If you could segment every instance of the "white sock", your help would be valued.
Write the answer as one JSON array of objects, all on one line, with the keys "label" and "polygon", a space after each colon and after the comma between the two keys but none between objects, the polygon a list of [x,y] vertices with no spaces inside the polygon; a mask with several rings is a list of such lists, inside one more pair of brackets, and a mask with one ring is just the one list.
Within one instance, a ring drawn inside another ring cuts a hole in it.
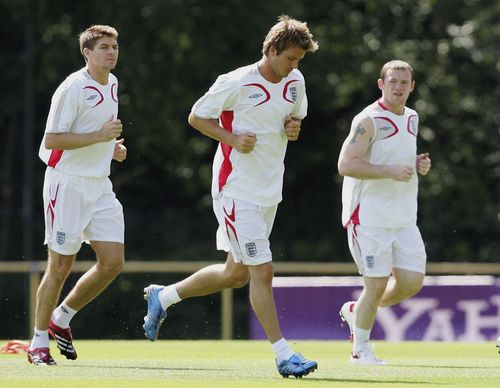
[{"label": "white sock", "polygon": [[285,339],[283,338],[272,344],[272,349],[274,352],[276,356],[277,363],[279,364],[282,362],[287,360],[294,354],[292,350]]},{"label": "white sock", "polygon": [[365,348],[370,338],[371,333],[371,329],[367,330],[356,327],[354,328],[353,337],[353,353],[356,354],[361,350]]},{"label": "white sock", "polygon": [[173,304],[180,302],[182,300],[179,296],[176,290],[175,285],[169,285],[162,290],[158,293],[158,297],[160,301],[162,308],[165,310]]},{"label": "white sock", "polygon": [[54,310],[52,314],[51,319],[56,325],[62,328],[68,328],[71,320],[75,315],[77,311],[71,308],[63,302]]},{"label": "white sock", "polygon": [[35,326],[34,331],[34,336],[28,348],[32,350],[38,348],[48,348],[49,346],[49,339],[48,330],[38,330]]}]

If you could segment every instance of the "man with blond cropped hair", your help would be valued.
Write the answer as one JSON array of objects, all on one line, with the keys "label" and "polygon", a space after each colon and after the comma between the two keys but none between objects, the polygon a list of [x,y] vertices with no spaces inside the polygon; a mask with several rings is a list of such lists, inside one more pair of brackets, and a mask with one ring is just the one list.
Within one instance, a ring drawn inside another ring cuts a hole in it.
[{"label": "man with blond cropped hair", "polygon": [[214,159],[212,188],[213,206],[219,225],[216,238],[218,249],[228,252],[226,263],[206,267],[178,283],[167,286],[151,285],[145,289],[148,308],[144,326],[146,336],[151,340],[156,340],[161,325],[167,314],[168,307],[186,298],[211,294],[229,288],[243,287],[250,282],[250,301],[275,354],[278,371],[284,378],[290,375],[301,377],[317,369],[317,363],[306,359],[299,353],[294,353],[281,332],[272,291],[273,269],[269,238],[282,192],[285,154],[288,142],[298,140],[301,128],[301,122],[307,113],[307,101],[304,78],[297,66],[307,52],[314,52],[318,47],[306,24],[284,15],[270,30],[263,43],[262,58],[257,62],[220,76],[204,96],[195,103],[189,116],[189,123],[202,134],[218,141],[219,145]]}]

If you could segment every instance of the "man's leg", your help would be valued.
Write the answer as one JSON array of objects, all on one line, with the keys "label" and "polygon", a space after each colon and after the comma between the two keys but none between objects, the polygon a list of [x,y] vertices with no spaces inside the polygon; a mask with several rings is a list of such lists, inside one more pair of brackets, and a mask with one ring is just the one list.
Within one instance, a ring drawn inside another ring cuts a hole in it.
[{"label": "man's leg", "polygon": [[257,317],[263,328],[270,342],[274,343],[283,337],[280,328],[275,305],[272,287],[272,282],[274,271],[271,261],[260,265],[253,266],[249,266],[250,276],[250,300]]},{"label": "man's leg", "polygon": [[425,275],[423,273],[397,268],[393,268],[392,273],[395,280],[393,284],[387,287],[380,301],[379,306],[384,307],[395,305],[419,292],[422,287]]},{"label": "man's leg", "polygon": [[30,344],[28,352],[28,358],[31,363],[38,365],[44,364],[51,365],[56,364],[50,355],[49,348],[48,328],[52,312],[55,308],[65,281],[71,271],[76,255],[62,255],[49,249],[47,267],[40,284],[37,293],[35,320],[34,337]]},{"label": "man's leg", "polygon": [[97,263],[84,274],[81,277],[65,299],[64,302],[74,310],[78,311],[98,296],[114,279],[122,271],[124,264],[124,244],[115,242],[92,241],[91,244],[96,254],[97,259]]},{"label": "man's leg", "polygon": [[276,355],[276,364],[279,372],[284,378],[292,375],[296,377],[302,377],[317,369],[317,362],[305,359],[300,353],[294,353],[289,345],[282,335],[275,304],[272,287],[272,281],[274,274],[272,262],[262,264],[248,267],[250,274],[250,300],[254,311],[268,338]]},{"label": "man's leg", "polygon": [[75,360],[77,357],[77,353],[72,343],[73,339],[71,330],[69,326],[71,318],[82,308],[98,296],[121,271],[124,263],[124,248],[122,243],[97,241],[93,241],[91,244],[96,254],[97,259],[97,263],[82,276],[64,300],[52,314],[52,319],[49,324],[49,333],[56,341],[61,354],[68,359]]},{"label": "man's leg", "polygon": [[35,322],[37,329],[43,330],[47,330],[51,315],[59,299],[62,288],[70,272],[76,257],[76,255],[62,255],[49,249],[47,268],[42,279],[37,292],[36,313],[36,320]]},{"label": "man's leg", "polygon": [[249,277],[248,267],[240,263],[236,263],[231,253],[228,254],[225,264],[216,264],[205,267],[199,270],[185,279],[175,284],[175,288],[180,298],[184,299],[192,297],[209,295],[227,288],[239,288],[244,286],[248,283]]},{"label": "man's leg", "polygon": [[355,322],[355,326],[353,330],[353,351],[351,357],[351,362],[361,364],[381,365],[385,363],[375,357],[371,349],[369,342],[372,328],[374,324],[379,303],[387,286],[388,277],[371,277],[363,276],[365,286],[361,295],[356,303]]},{"label": "man's leg", "polygon": [[199,270],[190,276],[176,284],[165,286],[153,284],[148,286],[144,290],[147,303],[147,313],[144,319],[144,328],[146,337],[151,341],[155,341],[158,337],[160,328],[167,315],[167,310],[171,305],[179,302],[183,299],[192,297],[208,295],[229,288],[237,288],[242,287],[248,283],[249,275],[247,267],[240,263],[236,263],[231,253],[229,253],[225,264],[210,265]]}]

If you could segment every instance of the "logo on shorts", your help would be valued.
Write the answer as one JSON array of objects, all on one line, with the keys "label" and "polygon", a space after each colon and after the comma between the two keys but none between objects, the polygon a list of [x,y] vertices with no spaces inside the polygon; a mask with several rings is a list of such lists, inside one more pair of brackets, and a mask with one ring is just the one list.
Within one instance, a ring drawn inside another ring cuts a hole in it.
[{"label": "logo on shorts", "polygon": [[62,245],[64,244],[65,240],[65,233],[60,231],[57,231],[56,236],[56,240],[57,244]]},{"label": "logo on shorts", "polygon": [[365,257],[366,262],[366,266],[369,268],[373,268],[375,263],[374,262],[374,257],[373,255],[369,255]]},{"label": "logo on shorts", "polygon": [[245,244],[246,251],[248,256],[251,257],[252,257],[256,256],[257,252],[256,243],[254,242],[249,242]]}]

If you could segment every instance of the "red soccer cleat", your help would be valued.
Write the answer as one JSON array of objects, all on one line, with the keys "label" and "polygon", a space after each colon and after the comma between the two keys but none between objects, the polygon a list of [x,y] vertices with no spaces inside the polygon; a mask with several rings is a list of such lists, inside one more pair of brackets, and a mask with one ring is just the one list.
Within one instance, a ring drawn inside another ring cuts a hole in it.
[{"label": "red soccer cleat", "polygon": [[73,360],[77,359],[77,352],[73,346],[72,341],[73,340],[71,330],[69,327],[64,329],[54,324],[52,320],[49,322],[48,331],[49,333],[56,342],[61,354],[65,356],[68,359]]}]

